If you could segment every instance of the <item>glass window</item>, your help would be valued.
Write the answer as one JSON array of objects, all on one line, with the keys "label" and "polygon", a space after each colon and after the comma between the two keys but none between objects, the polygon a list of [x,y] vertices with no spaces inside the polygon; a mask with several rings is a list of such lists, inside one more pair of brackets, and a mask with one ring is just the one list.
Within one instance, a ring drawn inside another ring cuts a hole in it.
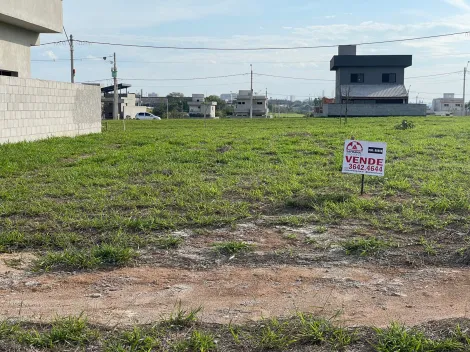
[{"label": "glass window", "polygon": [[362,73],[354,73],[356,74],[351,74],[351,83],[364,83],[364,74]]},{"label": "glass window", "polygon": [[396,83],[396,74],[394,73],[386,73],[382,74],[382,83]]}]

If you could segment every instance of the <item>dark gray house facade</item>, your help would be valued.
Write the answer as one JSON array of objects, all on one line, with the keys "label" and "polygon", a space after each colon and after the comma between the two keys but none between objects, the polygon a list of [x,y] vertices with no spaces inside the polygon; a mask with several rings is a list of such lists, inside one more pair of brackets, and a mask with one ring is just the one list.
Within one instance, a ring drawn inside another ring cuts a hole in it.
[{"label": "dark gray house facade", "polygon": [[336,71],[336,91],[335,104],[330,104],[326,109],[329,116],[341,116],[345,115],[352,116],[423,116],[427,113],[425,105],[415,104],[408,104],[408,93],[405,87],[405,68],[412,66],[412,55],[356,55],[356,46],[339,46],[339,54],[332,58],[330,65],[331,71]]}]

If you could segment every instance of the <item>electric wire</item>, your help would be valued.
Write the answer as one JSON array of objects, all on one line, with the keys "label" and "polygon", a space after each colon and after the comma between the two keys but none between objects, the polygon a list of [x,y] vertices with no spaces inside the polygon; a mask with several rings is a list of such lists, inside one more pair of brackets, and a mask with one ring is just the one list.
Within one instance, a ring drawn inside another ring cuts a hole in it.
[{"label": "electric wire", "polygon": [[[312,46],[277,47],[266,47],[244,48],[231,48],[209,47],[190,47],[168,46],[145,45],[117,43],[93,41],[81,40],[77,40],[75,41],[84,44],[105,45],[110,46],[129,47],[153,49],[191,50],[214,51],[262,51],[285,50],[319,49],[322,48],[332,48],[340,46],[335,44]],[[362,42],[348,45],[357,45],[355,46],[403,42],[430,39],[447,37],[461,35],[470,33],[469,31],[461,31],[463,32],[458,32],[443,34],[406,38],[389,40]]]}]

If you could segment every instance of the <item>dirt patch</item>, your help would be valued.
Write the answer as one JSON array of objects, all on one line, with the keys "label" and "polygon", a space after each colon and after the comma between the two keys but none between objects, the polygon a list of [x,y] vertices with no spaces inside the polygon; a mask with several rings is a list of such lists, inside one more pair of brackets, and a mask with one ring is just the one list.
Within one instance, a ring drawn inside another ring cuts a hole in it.
[{"label": "dirt patch", "polygon": [[289,316],[297,311],[312,312],[325,316],[343,312],[342,318],[347,325],[384,326],[394,320],[410,324],[419,324],[437,318],[452,318],[465,317],[469,306],[470,270],[456,270],[440,268],[413,270],[406,268],[385,269],[372,266],[359,267],[341,266],[326,268],[307,268],[288,266],[255,269],[226,266],[215,269],[202,271],[147,267],[120,269],[112,272],[84,273],[73,275],[42,275],[32,279],[27,277],[13,281],[7,287],[3,286],[0,291],[0,317],[20,317],[33,320],[48,320],[57,315],[77,315],[83,312],[94,322],[105,324],[125,324],[148,323],[158,320],[172,311],[176,302],[181,301],[185,307],[204,306],[202,320],[209,323],[250,322],[273,316]]}]

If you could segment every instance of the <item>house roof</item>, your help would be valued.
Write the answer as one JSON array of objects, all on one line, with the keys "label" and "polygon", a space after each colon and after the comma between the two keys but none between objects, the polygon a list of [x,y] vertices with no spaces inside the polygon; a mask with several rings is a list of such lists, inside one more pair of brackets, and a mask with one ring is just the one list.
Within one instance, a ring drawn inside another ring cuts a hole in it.
[{"label": "house roof", "polygon": [[404,98],[408,97],[408,93],[404,85],[396,84],[378,84],[374,85],[360,84],[355,84],[351,85],[341,85],[341,95],[344,97],[348,96],[351,98]]},{"label": "house roof", "polygon": [[[104,93],[109,93],[114,92],[114,85],[110,85],[112,86],[109,86],[101,88],[101,92]],[[122,84],[118,84],[118,90],[126,89],[132,87],[132,85],[128,84],[124,84],[120,83]]]},{"label": "house roof", "polygon": [[331,59],[330,66],[331,71],[337,70],[343,67],[402,67],[404,68],[412,66],[412,55],[344,55],[336,55]]}]

